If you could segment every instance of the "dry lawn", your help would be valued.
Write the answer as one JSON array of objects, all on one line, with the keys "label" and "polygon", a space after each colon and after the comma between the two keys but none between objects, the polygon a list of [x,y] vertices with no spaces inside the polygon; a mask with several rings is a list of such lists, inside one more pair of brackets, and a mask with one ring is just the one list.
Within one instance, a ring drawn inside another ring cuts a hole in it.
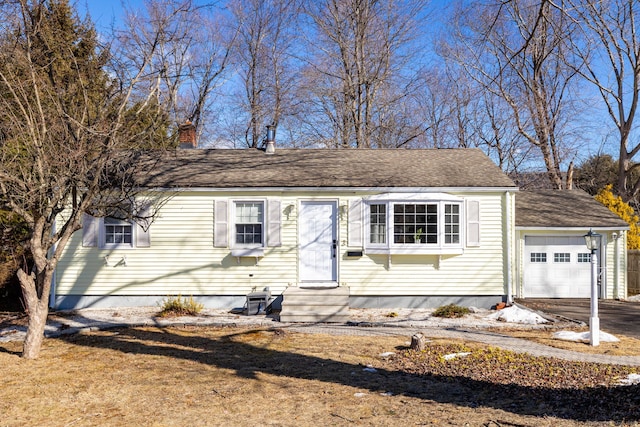
[{"label": "dry lawn", "polygon": [[[0,426],[48,425],[53,426],[168,426],[229,425],[320,426],[366,426],[425,425],[516,426],[634,425],[640,418],[639,386],[617,387],[610,384],[636,369],[622,367],[608,368],[516,355],[471,343],[434,341],[427,352],[416,354],[407,350],[409,336],[337,336],[302,334],[279,329],[189,328],[136,328],[105,331],[46,340],[40,359],[33,361],[22,360],[19,356],[20,342],[0,343],[0,373],[3,383],[0,393]],[[451,363],[442,361],[443,353],[462,349],[472,351],[473,358],[460,358]],[[532,371],[543,386],[528,384],[532,377],[518,374]],[[605,411],[595,410],[602,401],[607,402]],[[388,359],[379,356],[386,351],[396,355]],[[367,365],[375,368],[377,372],[366,372]],[[583,372],[590,372],[577,382]]]},{"label": "dry lawn", "polygon": [[[599,346],[591,346],[589,343],[568,341],[552,338],[552,335],[559,329],[535,329],[501,328],[499,329],[491,329],[495,332],[515,337],[532,341],[549,346],[583,353],[608,355],[613,356],[640,356],[640,340],[630,337],[615,335],[619,342],[600,342]],[[578,332],[587,332],[589,327],[581,328],[564,328],[561,330],[570,330]]]}]

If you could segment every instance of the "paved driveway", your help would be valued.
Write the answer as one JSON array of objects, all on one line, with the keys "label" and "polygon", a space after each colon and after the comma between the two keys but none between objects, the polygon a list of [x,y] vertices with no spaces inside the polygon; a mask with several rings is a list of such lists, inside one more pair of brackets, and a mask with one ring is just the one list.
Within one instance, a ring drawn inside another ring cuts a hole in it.
[{"label": "paved driveway", "polygon": [[[599,300],[598,305],[598,315],[600,319],[600,329],[613,335],[620,334],[640,339],[640,302],[621,301],[611,300]],[[588,325],[590,316],[590,299],[518,299],[516,302],[532,309],[584,322]]]}]

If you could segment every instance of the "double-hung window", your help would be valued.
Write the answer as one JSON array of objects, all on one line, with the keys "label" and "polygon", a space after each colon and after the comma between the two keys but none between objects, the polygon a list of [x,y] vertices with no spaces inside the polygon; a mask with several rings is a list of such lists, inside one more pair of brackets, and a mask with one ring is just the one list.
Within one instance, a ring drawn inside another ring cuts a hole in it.
[{"label": "double-hung window", "polygon": [[378,250],[393,253],[444,253],[461,251],[463,239],[462,233],[463,209],[463,200],[378,200],[373,198],[365,203],[365,214],[368,225],[368,233],[365,244],[371,254]]},{"label": "double-hung window", "polygon": [[370,243],[375,244],[386,244],[386,231],[387,227],[386,222],[386,210],[387,206],[384,204],[370,204]]},{"label": "double-hung window", "polygon": [[238,246],[263,246],[264,240],[264,203],[261,201],[253,201],[249,202],[239,201],[235,203],[235,244]]},{"label": "double-hung window", "polygon": [[106,246],[132,245],[133,241],[133,224],[128,221],[112,217],[104,217],[104,241]]}]

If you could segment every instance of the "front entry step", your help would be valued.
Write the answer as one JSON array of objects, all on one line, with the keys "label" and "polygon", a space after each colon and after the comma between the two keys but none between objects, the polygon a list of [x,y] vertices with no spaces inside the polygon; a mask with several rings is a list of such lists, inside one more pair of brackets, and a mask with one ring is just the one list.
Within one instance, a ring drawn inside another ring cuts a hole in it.
[{"label": "front entry step", "polygon": [[311,288],[289,287],[283,292],[282,308],[280,314],[280,322],[315,323],[344,323],[349,321],[349,287],[323,288]]}]

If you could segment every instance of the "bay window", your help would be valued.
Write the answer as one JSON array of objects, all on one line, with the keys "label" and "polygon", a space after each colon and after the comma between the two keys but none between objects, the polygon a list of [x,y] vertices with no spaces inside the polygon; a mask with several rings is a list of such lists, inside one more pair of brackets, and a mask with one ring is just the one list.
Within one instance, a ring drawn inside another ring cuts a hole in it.
[{"label": "bay window", "polygon": [[369,253],[427,253],[457,253],[462,250],[463,234],[463,201],[451,196],[454,200],[430,200],[426,201],[416,200],[370,200],[365,202],[365,214],[368,225],[368,234],[365,245]]}]

